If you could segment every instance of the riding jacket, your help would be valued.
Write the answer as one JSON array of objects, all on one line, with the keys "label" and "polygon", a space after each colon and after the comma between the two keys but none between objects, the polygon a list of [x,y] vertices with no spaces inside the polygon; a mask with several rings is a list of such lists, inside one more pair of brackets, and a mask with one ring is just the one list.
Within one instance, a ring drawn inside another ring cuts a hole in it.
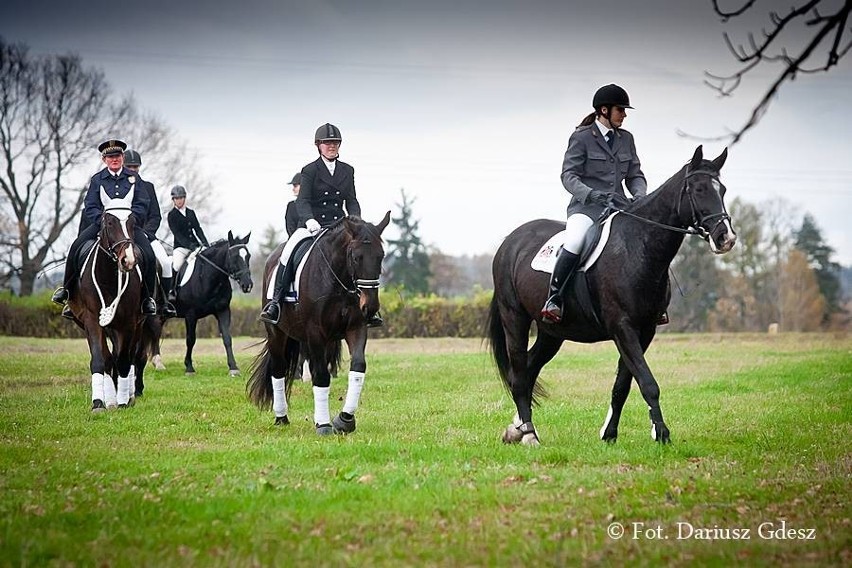
[{"label": "riding jacket", "polygon": [[194,210],[185,207],[185,214],[175,207],[169,213],[167,217],[168,225],[174,236],[174,249],[183,248],[193,250],[197,248],[202,244],[210,246],[201,228]]},{"label": "riding jacket", "polygon": [[285,227],[288,237],[292,235],[295,230],[301,226],[304,227],[304,224],[300,224],[295,200],[288,202],[285,213]]},{"label": "riding jacket", "polygon": [[159,203],[153,183],[139,178],[139,183],[138,187],[142,189],[148,197],[149,203],[143,227],[142,227],[148,238],[152,242],[156,239],[156,235],[162,220]]},{"label": "riding jacket", "polygon": [[337,159],[333,177],[321,157],[306,166],[301,171],[302,176],[300,192],[295,202],[299,218],[299,226],[303,226],[307,220],[313,218],[323,227],[330,225],[339,219],[347,215],[361,217],[361,208],[356,196],[354,180],[354,167]]},{"label": "riding jacket", "polygon": [[92,176],[84,201],[84,209],[80,227],[81,231],[93,224],[99,225],[104,209],[101,191],[110,199],[126,197],[130,190],[134,190],[131,208],[137,227],[142,227],[147,217],[149,205],[149,199],[146,191],[140,188],[140,178],[133,172],[124,168],[115,176],[106,168]]},{"label": "riding jacket", "polygon": [[589,202],[589,194],[594,190],[610,193],[619,193],[623,195],[623,181],[633,197],[644,196],[647,191],[647,183],[636,150],[633,136],[628,130],[616,129],[616,137],[611,149],[595,123],[589,125],[578,127],[572,134],[564,157],[561,178],[564,187],[572,196],[568,209],[569,215],[576,212],[597,213],[604,208]]}]

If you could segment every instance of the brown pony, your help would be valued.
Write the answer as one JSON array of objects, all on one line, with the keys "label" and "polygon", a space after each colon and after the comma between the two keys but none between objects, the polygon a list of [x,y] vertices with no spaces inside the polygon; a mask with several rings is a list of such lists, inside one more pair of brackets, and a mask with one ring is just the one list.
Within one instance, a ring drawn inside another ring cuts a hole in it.
[{"label": "brown pony", "polygon": [[[297,283],[298,303],[283,303],[279,324],[265,323],[267,338],[263,349],[254,361],[247,388],[250,400],[263,409],[272,406],[276,424],[288,424],[288,398],[293,381],[297,379],[300,347],[306,346],[312,378],[314,398],[314,415],[317,434],[350,433],[355,430],[355,411],[357,407],[366,371],[365,349],[368,336],[367,319],[380,310],[378,290],[384,252],[381,235],[391,219],[389,210],[381,222],[375,225],[353,217],[346,217],[325,229],[315,238]],[[343,409],[332,421],[329,417],[328,396],[331,374],[329,368],[336,368],[340,354],[339,344],[342,339],[346,341],[351,358],[348,388]],[[282,247],[278,247],[266,261],[262,298],[266,298],[270,277],[277,268]]]}]

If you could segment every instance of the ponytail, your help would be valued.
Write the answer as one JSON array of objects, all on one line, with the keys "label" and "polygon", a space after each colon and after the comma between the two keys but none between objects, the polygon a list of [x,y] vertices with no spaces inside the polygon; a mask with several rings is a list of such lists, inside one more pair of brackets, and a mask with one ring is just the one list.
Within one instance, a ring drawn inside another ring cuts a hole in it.
[{"label": "ponytail", "polygon": [[594,122],[597,114],[596,112],[591,112],[590,114],[583,118],[579,125],[578,124],[578,128],[581,127],[585,126],[590,125]]}]

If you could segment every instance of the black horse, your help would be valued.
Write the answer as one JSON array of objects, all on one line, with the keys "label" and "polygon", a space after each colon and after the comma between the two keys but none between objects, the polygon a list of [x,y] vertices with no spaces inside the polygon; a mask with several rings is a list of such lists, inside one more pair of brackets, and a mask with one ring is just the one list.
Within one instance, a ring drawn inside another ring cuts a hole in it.
[{"label": "black horse", "polygon": [[[532,422],[532,405],[544,392],[535,384],[540,371],[556,354],[565,340],[587,343],[613,339],[620,355],[609,412],[599,435],[606,441],[615,441],[622,409],[634,376],[649,407],[653,439],[666,443],[671,438],[659,405],[659,387],[643,355],[655,336],[657,319],[666,310],[670,297],[668,269],[686,234],[697,234],[707,240],[712,251],[718,254],[728,252],[737,241],[724,202],[725,188],[718,178],[727,155],[727,148],[713,161],[704,160],[700,145],[690,161],[658,189],[613,217],[609,240],[596,263],[574,280],[574,294],[565,303],[565,316],[559,325],[541,321],[540,311],[548,290],[548,274],[531,269],[532,258],[550,238],[564,227],[564,223],[538,219],[521,226],[508,236],[496,253],[493,263],[494,294],[490,307],[486,333],[499,373],[517,408],[517,414],[502,436],[504,442],[537,445],[539,440]],[[532,348],[527,351],[532,321],[537,323],[538,334]],[[585,296],[590,300],[585,306],[577,299]]]},{"label": "black horse", "polygon": [[[302,270],[298,284],[298,303],[284,303],[278,324],[265,323],[267,337],[264,347],[254,362],[247,389],[250,400],[262,409],[272,406],[275,416],[275,424],[289,424],[287,399],[291,387],[298,374],[300,347],[306,344],[313,386],[316,429],[318,434],[350,433],[355,430],[355,414],[366,370],[365,348],[368,336],[367,319],[379,310],[378,287],[384,253],[381,234],[391,220],[389,211],[377,226],[352,217],[345,217],[322,232],[316,239]],[[348,388],[343,409],[329,424],[328,394],[331,372],[339,363],[341,339],[345,339],[351,357]],[[264,278],[264,299],[267,295],[270,276],[276,271],[281,251],[280,246],[267,260]]]},{"label": "black horse", "polygon": [[[243,238],[235,237],[229,230],[227,240],[219,240],[197,254],[194,264],[194,269],[187,283],[178,288],[175,306],[179,317],[184,318],[186,330],[186,352],[184,361],[186,374],[195,374],[192,359],[192,353],[196,340],[196,328],[198,320],[209,315],[215,315],[226,353],[230,376],[238,376],[240,372],[233,353],[232,338],[230,330],[231,318],[230,304],[232,297],[231,278],[238,283],[243,293],[249,293],[253,287],[250,269],[250,253],[247,247],[251,232]],[[175,277],[179,283],[188,267],[187,263]]]},{"label": "black horse", "polygon": [[141,359],[146,360],[151,343],[143,337],[142,327],[146,316],[141,312],[142,282],[137,260],[141,257],[141,251],[132,243],[134,220],[128,204],[123,200],[114,200],[114,204],[106,205],[97,238],[83,263],[78,290],[69,300],[69,306],[77,324],[85,331],[90,351],[90,369],[92,376],[92,412],[98,413],[116,405],[122,407],[132,405],[134,396],[133,384],[135,375],[142,376],[144,365],[137,369],[133,366]]}]

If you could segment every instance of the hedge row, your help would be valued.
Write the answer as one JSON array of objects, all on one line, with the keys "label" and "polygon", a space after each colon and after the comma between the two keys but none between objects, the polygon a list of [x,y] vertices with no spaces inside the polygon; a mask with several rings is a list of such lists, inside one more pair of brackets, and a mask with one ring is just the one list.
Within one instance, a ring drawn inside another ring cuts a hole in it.
[{"label": "hedge row", "polygon": [[[417,297],[404,299],[396,290],[382,293],[382,315],[385,321],[385,327],[371,329],[370,337],[482,337],[484,324],[490,299],[490,292],[480,292],[474,298],[452,299],[433,297]],[[0,335],[65,338],[85,336],[74,323],[60,317],[60,307],[51,303],[47,297],[38,301],[23,301],[0,295]],[[258,319],[259,303],[233,302],[232,307],[232,320],[231,331],[234,336],[265,337],[264,327]],[[198,323],[197,337],[217,337],[218,331],[215,318],[208,317]],[[164,337],[185,337],[185,330],[182,321],[176,320],[166,324]]]}]

